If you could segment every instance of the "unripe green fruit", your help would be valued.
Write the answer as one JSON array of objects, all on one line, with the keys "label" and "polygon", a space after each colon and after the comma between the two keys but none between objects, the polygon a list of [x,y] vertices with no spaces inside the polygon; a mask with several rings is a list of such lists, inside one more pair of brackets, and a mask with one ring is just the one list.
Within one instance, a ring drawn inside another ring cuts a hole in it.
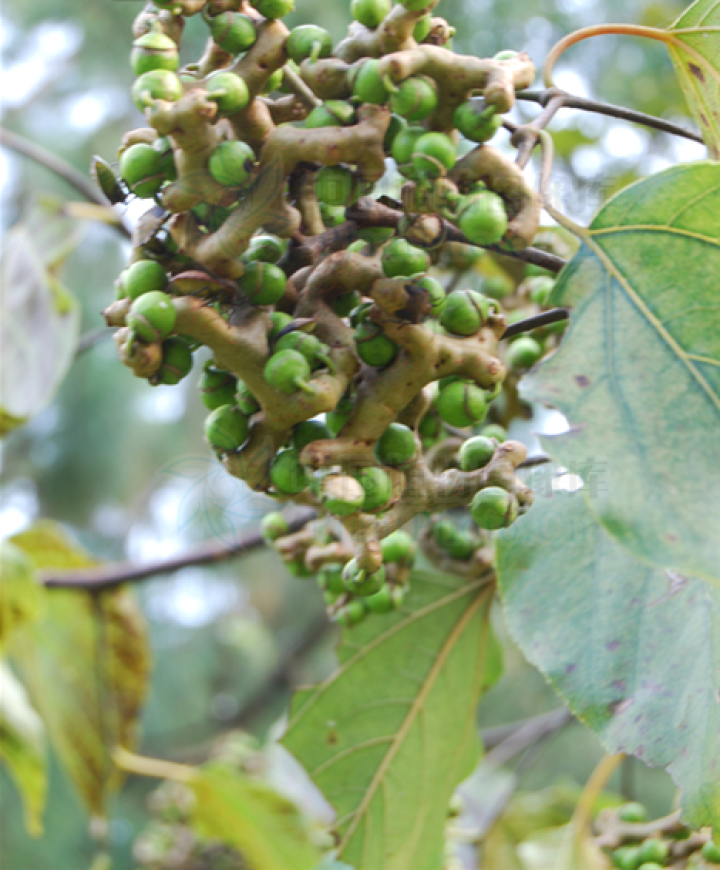
[{"label": "unripe green fruit", "polygon": [[325,166],[317,174],[314,185],[316,195],[320,201],[332,207],[348,206],[357,198],[358,190],[357,179],[351,170],[340,166]]},{"label": "unripe green fruit", "polygon": [[308,420],[298,424],[293,428],[292,437],[292,446],[299,452],[310,443],[319,440],[331,439],[333,435],[326,423],[315,420]]},{"label": "unripe green fruit", "polygon": [[388,583],[384,583],[378,592],[363,599],[366,608],[368,612],[378,614],[388,613],[396,608],[395,599],[392,588]]},{"label": "unripe green fruit", "polygon": [[235,403],[234,399],[237,388],[236,378],[229,372],[219,369],[210,362],[205,364],[205,369],[200,382],[202,403],[209,409],[214,410],[224,405]]},{"label": "unripe green fruit", "polygon": [[308,578],[313,576],[314,571],[305,564],[304,558],[301,556],[285,563],[286,567],[290,573],[294,576],[302,578]]},{"label": "unripe green fruit", "polygon": [[153,377],[153,382],[168,385],[174,385],[188,375],[193,365],[192,353],[186,341],[177,337],[170,337],[163,342],[162,349],[162,361],[159,369]]},{"label": "unripe green fruit", "polygon": [[439,317],[444,307],[447,298],[445,291],[440,282],[430,276],[425,276],[415,282],[413,282],[427,291],[430,298],[431,310],[431,316]]},{"label": "unripe green fruit", "polygon": [[356,477],[364,492],[362,507],[363,512],[373,512],[385,508],[392,496],[393,487],[391,478],[382,468],[370,466],[357,471]]},{"label": "unripe green fruit", "polygon": [[260,235],[251,239],[249,246],[247,250],[242,257],[243,262],[248,262],[257,261],[274,264],[278,262],[282,256],[284,249],[280,240],[273,236],[267,235]]},{"label": "unripe green fruit", "polygon": [[357,291],[352,291],[341,294],[334,299],[331,306],[334,313],[339,317],[346,317],[361,303],[362,297]]},{"label": "unripe green fruit", "polygon": [[320,202],[320,208],[321,216],[326,227],[331,228],[339,225],[345,222],[345,209],[342,207],[332,207],[323,202]]},{"label": "unripe green fruit", "polygon": [[313,391],[307,382],[311,375],[310,365],[302,354],[294,350],[283,350],[271,356],[265,366],[264,372],[267,382],[273,387],[283,392],[293,393],[300,389],[307,391]]},{"label": "unripe green fruit", "polygon": [[416,447],[414,433],[409,427],[399,423],[391,423],[376,443],[375,452],[378,459],[383,465],[394,466],[402,466],[412,459],[416,452]]},{"label": "unripe green fruit", "polygon": [[322,480],[319,492],[320,501],[325,509],[338,516],[348,516],[358,512],[362,506],[365,494],[363,488],[355,478],[345,474],[331,474],[325,476]]},{"label": "unripe green fruit", "polygon": [[317,577],[317,582],[320,588],[336,597],[346,592],[342,579],[342,575],[343,565],[339,563],[327,563],[320,568]]},{"label": "unripe green fruit", "polygon": [[518,52],[513,50],[502,50],[495,55],[493,59],[500,61],[506,61],[515,59],[519,56]]},{"label": "unripe green fruit", "polygon": [[143,143],[137,143],[125,150],[121,156],[119,170],[121,176],[133,193],[142,198],[148,198],[154,196],[162,186],[166,179],[162,169],[162,156],[150,145]]},{"label": "unripe green fruit", "polygon": [[244,184],[249,178],[254,166],[255,156],[251,147],[245,142],[233,140],[221,142],[210,156],[208,167],[210,174],[220,184],[228,186],[236,186]]},{"label": "unripe green fruit", "polygon": [[[360,239],[359,239],[349,245],[346,250],[349,253],[362,253],[368,249],[367,243]],[[349,314],[352,315],[352,310]]]},{"label": "unripe green fruit", "polygon": [[177,71],[179,64],[179,57],[177,47],[174,41],[163,33],[158,31],[152,31],[137,38],[134,42],[130,57],[130,61],[134,74],[138,76],[153,70],[159,70]]},{"label": "unripe green fruit", "polygon": [[345,566],[343,572],[343,582],[346,590],[351,593],[358,596],[364,597],[376,594],[385,582],[385,571],[382,566],[374,572],[370,573],[363,569],[359,568],[357,561],[354,557]]},{"label": "unripe green fruit", "polygon": [[294,10],[294,0],[258,0],[254,5],[258,12],[266,18],[273,19],[281,18],[287,15]]},{"label": "unripe green fruit", "polygon": [[373,29],[381,24],[392,8],[392,0],[352,0],[351,7],[351,13],[354,19],[366,27]]},{"label": "unripe green fruit", "polygon": [[353,627],[363,621],[366,615],[366,610],[363,601],[357,600],[353,600],[348,602],[340,608],[339,608],[334,617],[335,621],[347,628]]},{"label": "unripe green fruit", "polygon": [[499,487],[491,486],[478,491],[471,502],[470,513],[473,520],[481,529],[495,530],[509,526],[514,522],[518,514],[518,504],[516,496]]},{"label": "unripe green fruit", "polygon": [[438,546],[446,552],[454,559],[464,561],[471,558],[478,546],[477,540],[472,536],[456,527],[450,519],[442,519],[433,527],[433,536]]},{"label": "unripe green fruit", "polygon": [[486,295],[495,299],[500,299],[512,293],[515,286],[512,280],[509,276],[497,274],[484,278],[482,285],[482,292]]},{"label": "unripe green fruit", "polygon": [[496,194],[490,191],[486,191],[468,198],[459,213],[458,227],[470,242],[481,245],[495,245],[501,240],[507,230],[508,222],[503,200]]},{"label": "unripe green fruit", "polygon": [[174,149],[168,137],[159,137],[153,144],[153,148],[160,154],[161,158],[160,164],[162,173],[168,181],[177,179],[177,170],[174,157]]},{"label": "unripe green fruit", "polygon": [[443,176],[454,166],[456,158],[456,147],[450,138],[444,134],[436,132],[431,132],[423,135],[417,140],[412,158],[413,165],[419,176],[432,179]]},{"label": "unripe green fruit", "polygon": [[271,314],[271,327],[268,333],[269,339],[273,339],[292,322],[292,316],[283,312],[276,311]]},{"label": "unripe green fruit", "polygon": [[613,853],[613,864],[620,870],[638,870],[640,862],[639,857],[639,849],[636,847],[622,847]]},{"label": "unripe green fruit", "polygon": [[353,106],[347,102],[335,100],[328,100],[324,104],[313,109],[307,117],[305,121],[305,127],[310,129],[317,128],[335,126],[345,126],[353,123],[355,118],[355,111]]},{"label": "unripe green fruit", "polygon": [[498,424],[489,424],[481,429],[480,435],[488,439],[494,438],[500,443],[507,441],[507,432],[505,428]]},{"label": "unripe green fruit", "polygon": [[231,11],[227,11],[213,17],[210,22],[212,38],[221,48],[233,55],[246,51],[255,43],[257,36],[255,27],[250,18],[243,14]]},{"label": "unripe green fruit", "polygon": [[402,530],[396,530],[381,541],[381,552],[384,563],[395,563],[410,564],[414,561],[417,545],[411,536],[406,532]]},{"label": "unripe green fruit", "polygon": [[220,70],[213,73],[206,79],[204,86],[208,93],[208,99],[213,100],[217,104],[219,112],[225,115],[231,115],[245,108],[249,101],[249,92],[244,79],[234,73],[224,70]]},{"label": "unripe green fruit", "polygon": [[181,81],[175,73],[169,70],[155,69],[140,75],[132,86],[132,99],[141,112],[155,100],[162,100],[172,102],[177,101],[183,95],[183,87]]},{"label": "unripe green fruit", "polygon": [[283,82],[283,68],[279,68],[273,72],[267,80],[262,92],[265,95],[273,93],[273,92],[281,89]]},{"label": "unripe green fruit", "polygon": [[418,427],[418,432],[423,438],[434,439],[439,436],[442,428],[442,424],[438,414],[430,410],[422,419]]},{"label": "unripe green fruit", "polygon": [[389,94],[379,74],[379,60],[371,58],[363,62],[353,81],[353,95],[362,102],[380,105],[388,102]]},{"label": "unripe green fruit", "polygon": [[543,353],[542,347],[536,340],[529,336],[520,336],[511,343],[507,353],[507,360],[510,367],[517,369],[524,369],[532,367],[542,357]]},{"label": "unripe green fruit", "polygon": [[486,104],[484,100],[473,99],[467,101],[459,106],[454,113],[453,120],[456,127],[463,136],[474,142],[484,142],[492,138],[502,124],[502,117],[497,113],[494,106]]},{"label": "unripe green fruit", "polygon": [[467,336],[474,335],[487,320],[491,306],[490,300],[475,291],[467,290],[457,290],[450,293],[447,297],[441,313],[440,322],[447,331],[453,334]]},{"label": "unripe green fruit", "polygon": [[274,264],[258,261],[252,261],[245,266],[245,270],[238,282],[239,288],[248,299],[255,305],[269,305],[277,303],[284,295],[286,287],[286,277],[284,271]]},{"label": "unripe green fruit", "polygon": [[357,353],[361,360],[368,365],[375,367],[383,367],[390,364],[398,355],[399,347],[390,339],[384,333],[379,325],[368,320],[359,324],[354,333]]},{"label": "unripe green fruit", "polygon": [[[374,303],[370,302],[364,302],[353,308],[349,315],[350,324],[355,327],[368,320],[370,310],[372,309]],[[361,242],[364,246],[367,243]]]},{"label": "unripe green fruit", "polygon": [[310,480],[309,474],[299,460],[299,451],[291,448],[278,453],[272,463],[270,473],[271,480],[275,488],[283,494],[294,495],[298,494],[308,487]]},{"label": "unripe green fruit", "polygon": [[532,302],[541,306],[546,304],[556,282],[552,278],[545,276],[539,276],[528,280],[528,286],[529,296]]},{"label": "unripe green fruit", "polygon": [[398,165],[398,170],[405,176],[413,180],[417,178],[417,173],[412,158],[417,143],[423,136],[427,134],[427,130],[423,127],[417,126],[408,126],[398,132],[393,141],[391,151],[391,155]]},{"label": "unripe green fruit", "polygon": [[440,391],[436,404],[439,415],[444,422],[453,426],[464,428],[480,422],[485,416],[487,412],[487,403],[484,391],[472,383],[457,381]]},{"label": "unripe green fruit", "polygon": [[669,843],[659,839],[652,838],[645,841],[639,846],[639,855],[641,863],[654,863],[660,865],[664,865],[669,855]]},{"label": "unripe green fruit", "polygon": [[299,65],[307,58],[315,59],[329,57],[332,51],[332,37],[328,31],[316,25],[302,25],[292,30],[286,42],[286,47],[289,57]]},{"label": "unripe green fruit", "polygon": [[704,859],[710,863],[720,864],[720,847],[714,841],[710,840],[703,845],[701,852]]},{"label": "unripe green fruit", "polygon": [[492,458],[495,452],[495,445],[489,438],[481,436],[476,436],[465,441],[459,450],[458,457],[461,470],[468,472],[477,470],[486,466]]},{"label": "unripe green fruit", "polygon": [[339,402],[335,410],[326,413],[325,418],[329,429],[335,438],[350,417],[351,417],[354,406],[353,400],[348,397],[342,397]]},{"label": "unripe green fruit", "polygon": [[646,807],[638,802],[628,802],[618,808],[617,813],[619,819],[624,822],[629,823],[642,823],[646,821],[648,816]]},{"label": "unripe green fruit", "polygon": [[140,260],[131,264],[121,275],[121,285],[125,295],[133,300],[146,293],[156,291],[164,291],[168,282],[167,275],[164,269],[158,262],[150,260]]},{"label": "unripe green fruit", "polygon": [[244,414],[251,416],[260,410],[260,404],[247,386],[243,381],[238,381],[235,397],[236,404]]},{"label": "unripe green fruit", "polygon": [[301,352],[313,369],[323,364],[332,369],[332,363],[328,355],[328,347],[312,334],[303,332],[299,330],[295,330],[280,337],[274,347],[274,353],[289,349]]},{"label": "unripe green fruit", "polygon": [[391,117],[383,142],[383,150],[386,152],[391,152],[394,143],[398,135],[407,128],[407,122],[400,116],[393,114]]},{"label": "unripe green fruit", "polygon": [[418,20],[413,31],[413,37],[418,43],[422,43],[430,33],[432,29],[432,17],[428,14]]},{"label": "unripe green fruit", "polygon": [[439,265],[444,268],[460,271],[464,271],[473,267],[485,256],[485,251],[481,248],[475,247],[468,244],[457,242],[447,242],[442,246]]},{"label": "unripe green fruit", "polygon": [[240,448],[247,439],[249,431],[249,424],[248,419],[235,405],[225,405],[216,409],[206,418],[204,427],[206,440],[213,449],[224,452],[234,451]]},{"label": "unripe green fruit", "polygon": [[126,319],[126,323],[144,342],[154,342],[162,339],[169,335],[175,325],[177,313],[170,296],[160,291],[154,291],[144,294],[133,301]]},{"label": "unripe green fruit", "polygon": [[434,84],[429,79],[413,76],[401,83],[396,91],[391,94],[389,102],[390,107],[393,112],[405,118],[412,123],[426,119],[436,109],[438,98]]},{"label": "unripe green fruit", "polygon": [[272,542],[288,534],[289,532],[289,526],[287,521],[280,511],[274,511],[265,515],[262,519],[260,525],[262,535],[266,543]]},{"label": "unripe green fruit", "polygon": [[421,249],[412,245],[404,239],[394,239],[384,247],[381,257],[381,262],[384,274],[389,278],[409,276],[425,272],[429,267],[429,255]]}]

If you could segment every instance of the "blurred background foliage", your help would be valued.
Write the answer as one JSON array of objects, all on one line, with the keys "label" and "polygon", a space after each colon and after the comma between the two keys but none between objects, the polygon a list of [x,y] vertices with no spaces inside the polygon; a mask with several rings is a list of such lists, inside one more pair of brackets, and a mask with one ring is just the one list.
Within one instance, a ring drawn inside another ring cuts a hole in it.
[{"label": "blurred background foliage", "polygon": [[[268,509],[268,500],[251,494],[221,471],[201,440],[203,409],[193,375],[178,386],[150,388],[118,363],[113,342],[105,339],[77,359],[54,402],[3,442],[0,529],[9,536],[40,516],[60,520],[98,558],[142,560],[179,553],[196,541],[220,537],[230,542]],[[192,568],[140,585],[138,592],[151,626],[154,666],[150,696],[143,717],[142,753],[193,762],[202,760],[212,740],[229,728],[241,727],[262,735],[282,713],[292,685],[320,677],[333,666],[334,631],[321,628],[322,602],[315,585],[288,575],[275,555],[261,551],[214,568]],[[94,153],[113,161],[122,133],[143,123],[128,97],[132,78],[128,62],[131,23],[142,4],[131,0],[5,0],[2,8],[3,124],[60,156],[85,173]],[[585,222],[608,195],[633,180],[675,163],[704,157],[701,146],[606,118],[563,109],[551,125],[558,151],[553,190],[567,212]],[[596,23],[620,20],[665,27],[686,4],[640,0],[444,0],[438,11],[457,27],[456,51],[487,56],[505,48],[527,50],[539,68],[551,45],[570,30]],[[568,51],[556,71],[556,83],[567,90],[635,108],[692,126],[669,60],[660,44],[605,36]],[[21,806],[11,783],[0,770],[0,860],[10,870],[89,866],[92,856],[86,813],[54,764],[44,840],[32,841],[23,828]],[[128,255],[127,245],[112,228],[87,223],[81,243],[68,262],[63,279],[82,305],[83,332],[101,326],[100,310],[113,298],[113,282]],[[483,728],[553,709],[559,701],[513,647],[497,621],[506,649],[506,676],[482,703],[478,719]],[[562,778],[583,784],[602,752],[594,736],[575,723],[546,743],[523,771],[522,789],[544,789]],[[20,221],[39,196],[50,194],[72,200],[78,195],[48,171],[4,149],[0,153],[3,230]],[[130,846],[148,818],[144,799],[152,785],[132,778],[116,801],[110,830],[115,870],[134,867]],[[668,811],[674,790],[666,775],[630,761],[612,787],[632,791],[656,814]],[[319,22],[340,39],[349,20],[349,3],[303,0],[286,23]],[[181,60],[193,60],[202,49],[206,27],[199,15],[189,22]],[[515,113],[532,119],[539,107],[525,102]]]}]

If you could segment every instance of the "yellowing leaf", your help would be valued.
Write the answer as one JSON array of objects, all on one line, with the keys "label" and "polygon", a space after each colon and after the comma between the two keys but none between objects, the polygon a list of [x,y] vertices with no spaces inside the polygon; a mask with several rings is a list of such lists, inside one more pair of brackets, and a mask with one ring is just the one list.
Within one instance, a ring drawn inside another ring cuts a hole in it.
[{"label": "yellowing leaf", "polygon": [[372,618],[343,635],[339,669],[319,686],[297,694],[284,744],[299,760],[337,812],[336,828],[339,838],[338,857],[359,870],[434,870],[442,865],[448,804],[456,785],[472,772],[481,752],[476,733],[476,706],[483,689],[499,675],[499,656],[489,621],[494,586],[481,581],[469,582],[456,577],[416,572],[402,611]]},{"label": "yellowing leaf", "polygon": [[37,617],[42,605],[45,592],[42,586],[38,584],[32,560],[22,549],[8,541],[2,541],[0,545],[0,652],[14,628]]}]

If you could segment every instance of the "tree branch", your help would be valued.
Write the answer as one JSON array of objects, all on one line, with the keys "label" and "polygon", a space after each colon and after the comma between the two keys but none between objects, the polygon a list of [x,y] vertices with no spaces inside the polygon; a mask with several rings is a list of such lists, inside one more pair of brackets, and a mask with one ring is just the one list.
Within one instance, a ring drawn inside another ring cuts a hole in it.
[{"label": "tree branch", "polygon": [[552,309],[524,319],[509,325],[501,337],[501,340],[508,339],[529,331],[558,322],[562,322],[570,318],[570,309],[560,307]]}]

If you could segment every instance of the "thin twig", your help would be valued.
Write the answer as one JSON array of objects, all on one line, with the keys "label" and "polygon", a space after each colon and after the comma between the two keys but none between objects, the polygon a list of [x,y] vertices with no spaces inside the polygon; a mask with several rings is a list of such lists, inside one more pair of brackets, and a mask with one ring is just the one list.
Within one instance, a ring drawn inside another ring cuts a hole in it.
[{"label": "thin twig", "polygon": [[[216,563],[241,555],[265,545],[265,541],[259,531],[254,530],[238,537],[237,542],[231,545],[215,542],[201,545],[195,549],[178,556],[135,565],[128,563],[116,563],[95,568],[62,572],[40,571],[40,581],[46,588],[76,588],[96,591],[115,587],[124,583],[137,582],[156,576],[173,572],[182,568],[190,566]],[[314,510],[303,508],[288,516],[289,531],[296,531],[316,516]]]},{"label": "thin twig", "polygon": [[524,319],[509,325],[501,337],[501,340],[508,339],[532,330],[569,319],[570,313],[570,309],[561,307],[552,309]]},{"label": "thin twig", "polygon": [[322,104],[322,101],[317,98],[313,92],[297,74],[286,65],[283,69],[283,85],[289,90],[310,110],[315,108]]},{"label": "thin twig", "polygon": [[568,708],[562,707],[547,713],[542,714],[517,723],[513,723],[491,731],[484,732],[484,740],[486,748],[490,748],[485,760],[499,766],[506,763],[512,758],[526,750],[537,742],[563,728],[573,720],[572,714]]},{"label": "thin twig", "polygon": [[90,330],[82,335],[78,340],[75,352],[76,359],[94,347],[99,343],[112,336],[113,332],[106,327],[99,327],[96,329]]}]

